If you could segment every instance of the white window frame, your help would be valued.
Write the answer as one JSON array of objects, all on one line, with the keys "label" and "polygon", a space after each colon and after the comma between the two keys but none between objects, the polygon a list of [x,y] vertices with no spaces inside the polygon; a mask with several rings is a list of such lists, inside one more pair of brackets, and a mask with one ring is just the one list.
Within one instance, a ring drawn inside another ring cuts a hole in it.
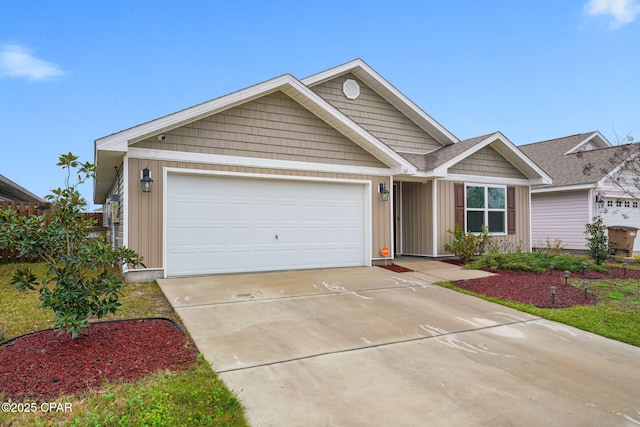
[{"label": "white window frame", "polygon": [[[508,221],[507,210],[508,203],[507,196],[507,185],[491,184],[465,183],[464,190],[464,200],[465,212],[464,216],[465,226],[465,232],[468,232],[467,215],[468,211],[475,211],[473,212],[483,211],[484,215],[483,224],[488,230],[488,212],[502,212],[504,215],[504,232],[488,232],[493,236],[503,236],[508,234],[508,228],[507,219]],[[468,208],[467,203],[467,187],[484,187],[484,194],[485,208]],[[496,208],[488,208],[488,188],[498,188],[504,190],[504,208],[500,209]],[[474,234],[481,234],[478,232],[471,232]]]}]

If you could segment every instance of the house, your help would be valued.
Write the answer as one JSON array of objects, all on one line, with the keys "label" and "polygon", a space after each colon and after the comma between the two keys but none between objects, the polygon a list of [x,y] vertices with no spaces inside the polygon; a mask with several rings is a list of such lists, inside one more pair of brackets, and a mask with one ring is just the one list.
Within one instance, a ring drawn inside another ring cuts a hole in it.
[{"label": "house", "polygon": [[24,188],[2,175],[0,175],[0,201],[6,201],[35,202],[44,203],[43,199]]},{"label": "house", "polygon": [[[632,188],[633,177],[627,181],[631,186],[625,188],[620,179],[625,172],[624,164],[627,159],[634,158],[638,144],[612,145],[599,131],[595,131],[519,146],[521,150],[552,177],[553,183],[533,186],[531,191],[532,207],[532,233],[533,247],[547,248],[547,241],[552,247],[558,238],[566,250],[588,250],[584,226],[592,221],[593,217],[600,215],[605,225],[612,226],[620,225],[640,228],[640,209],[639,200],[632,194],[637,193],[637,189]],[[634,251],[640,251],[640,239],[635,239]]]},{"label": "house", "polygon": [[147,269],[126,272],[130,280],[204,274],[367,265],[402,254],[438,257],[450,255],[442,248],[451,238],[446,229],[453,229],[457,221],[469,230],[477,231],[484,223],[503,244],[530,248],[530,185],[551,183],[550,177],[500,132],[460,141],[365,63],[358,59],[303,79],[287,74],[96,140],[95,161],[99,168],[94,185],[94,203],[104,204],[114,244],[128,246],[144,256]]}]

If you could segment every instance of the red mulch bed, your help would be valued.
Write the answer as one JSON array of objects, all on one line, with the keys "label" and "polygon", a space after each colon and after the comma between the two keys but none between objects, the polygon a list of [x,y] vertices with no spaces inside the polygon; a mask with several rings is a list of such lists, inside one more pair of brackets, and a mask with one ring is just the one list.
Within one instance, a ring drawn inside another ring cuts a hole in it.
[{"label": "red mulch bed", "polygon": [[59,335],[57,331],[50,330],[38,332],[20,337],[0,347],[0,393],[5,393],[4,400],[24,401],[29,400],[50,401],[62,394],[77,394],[92,389],[100,389],[106,381],[135,380],[161,369],[168,369],[174,371],[186,369],[195,362],[197,351],[189,339],[172,322],[163,318],[96,323],[87,328],[74,341],[66,331]]},{"label": "red mulch bed", "polygon": [[388,264],[390,265],[379,265],[380,268],[383,268],[394,272],[401,273],[414,271],[412,270],[398,265],[392,264]]},{"label": "red mulch bed", "polygon": [[[570,284],[565,285],[564,272],[560,271],[541,273],[536,273],[507,270],[497,270],[497,276],[455,282],[457,287],[480,294],[505,300],[530,304],[540,307],[557,308],[563,308],[578,305],[596,304],[597,300],[596,296],[589,293],[585,299],[584,289],[575,287]],[[626,277],[640,279],[640,271],[634,270],[628,270],[626,276],[622,268],[612,268],[609,274],[588,271],[584,274],[578,273],[571,273],[570,282],[578,280],[581,287],[583,281],[601,278],[621,278]],[[554,304],[552,302],[550,286],[557,286]]]}]

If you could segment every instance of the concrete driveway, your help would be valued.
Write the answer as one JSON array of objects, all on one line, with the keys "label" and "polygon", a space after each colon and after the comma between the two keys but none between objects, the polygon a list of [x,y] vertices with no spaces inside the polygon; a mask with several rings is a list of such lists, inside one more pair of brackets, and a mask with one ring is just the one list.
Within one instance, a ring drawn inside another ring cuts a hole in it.
[{"label": "concrete driveway", "polygon": [[[161,280],[157,281],[207,360],[245,404],[250,424],[259,426],[640,426],[640,349],[429,284],[428,280],[437,278],[434,268],[425,266],[418,273],[396,273],[375,267],[244,274]],[[437,274],[453,274],[453,270]]]}]

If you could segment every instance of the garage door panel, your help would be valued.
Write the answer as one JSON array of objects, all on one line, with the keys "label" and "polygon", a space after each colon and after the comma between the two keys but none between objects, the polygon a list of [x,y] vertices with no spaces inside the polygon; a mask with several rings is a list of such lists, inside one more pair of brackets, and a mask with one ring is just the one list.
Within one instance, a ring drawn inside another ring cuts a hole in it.
[{"label": "garage door panel", "polygon": [[368,237],[365,228],[365,185],[358,183],[339,183],[213,176],[169,174],[167,181],[167,220],[166,267],[168,276],[286,269],[365,265],[368,261],[364,247]]}]

